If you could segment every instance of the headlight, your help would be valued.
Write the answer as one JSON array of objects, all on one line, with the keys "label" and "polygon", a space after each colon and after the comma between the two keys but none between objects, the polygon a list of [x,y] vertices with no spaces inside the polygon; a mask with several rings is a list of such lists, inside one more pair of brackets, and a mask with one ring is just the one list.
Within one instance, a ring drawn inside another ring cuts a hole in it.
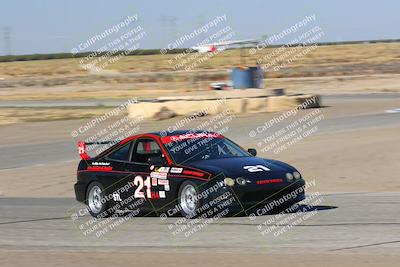
[{"label": "headlight", "polygon": [[292,181],[294,177],[291,173],[287,173],[286,176],[286,177],[288,181]]},{"label": "headlight", "polygon": [[300,173],[296,171],[296,172],[293,173],[294,178],[296,179],[300,179],[301,178],[301,174]]},{"label": "headlight", "polygon": [[239,178],[236,178],[236,181],[239,185],[243,185],[242,186],[247,184],[247,180],[241,177],[237,177]]},{"label": "headlight", "polygon": [[228,186],[233,186],[235,182],[232,178],[225,178],[224,180],[224,184]]}]

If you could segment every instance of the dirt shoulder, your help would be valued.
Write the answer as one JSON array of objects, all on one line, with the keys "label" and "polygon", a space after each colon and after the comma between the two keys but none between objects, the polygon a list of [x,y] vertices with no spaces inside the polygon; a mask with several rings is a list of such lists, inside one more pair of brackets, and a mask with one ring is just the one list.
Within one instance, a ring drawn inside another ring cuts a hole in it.
[{"label": "dirt shoulder", "polygon": [[216,251],[214,248],[211,253],[206,251],[187,251],[167,250],[162,252],[154,251],[138,251],[133,250],[128,252],[83,251],[79,252],[55,251],[16,251],[0,250],[0,265],[4,267],[25,266],[35,267],[38,266],[92,266],[96,267],[107,266],[124,266],[129,265],[134,262],[136,266],[148,266],[152,265],[169,266],[176,266],[180,265],[189,266],[286,266],[305,266],[310,267],[329,266],[339,266],[346,267],[361,266],[365,267],[372,266],[396,266],[400,259],[400,255],[385,253],[377,254],[370,251],[362,253],[341,253],[327,252],[321,253],[309,252],[284,254],[280,253],[257,252],[225,251]]}]

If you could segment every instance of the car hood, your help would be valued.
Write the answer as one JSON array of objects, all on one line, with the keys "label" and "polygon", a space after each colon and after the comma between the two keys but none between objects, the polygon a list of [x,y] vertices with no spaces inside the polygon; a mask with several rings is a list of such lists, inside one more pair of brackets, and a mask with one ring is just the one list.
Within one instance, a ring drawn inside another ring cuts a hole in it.
[{"label": "car hood", "polygon": [[293,172],[298,170],[286,163],[274,160],[255,157],[233,157],[235,158],[230,158],[207,160],[198,161],[187,163],[185,165],[212,173],[214,176],[223,173],[225,176],[234,178],[238,177],[253,178],[261,179],[260,175],[264,178],[284,178],[287,172]]}]

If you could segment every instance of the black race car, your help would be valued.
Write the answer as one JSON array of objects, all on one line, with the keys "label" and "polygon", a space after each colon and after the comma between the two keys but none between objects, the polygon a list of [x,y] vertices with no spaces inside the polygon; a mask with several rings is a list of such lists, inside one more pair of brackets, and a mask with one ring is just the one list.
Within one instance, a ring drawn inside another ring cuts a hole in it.
[{"label": "black race car", "polygon": [[76,200],[87,204],[90,214],[95,217],[107,217],[119,212],[139,209],[160,214],[174,215],[178,213],[191,217],[202,213],[212,215],[211,209],[228,207],[232,210],[246,213],[256,208],[267,209],[281,205],[287,207],[304,199],[304,181],[300,173],[293,167],[285,163],[274,160],[256,157],[256,149],[245,150],[227,138],[215,132],[189,131],[176,131],[165,135],[158,133],[150,133],[133,136],[117,142],[96,157],[88,157],[86,146],[102,144],[110,142],[92,143],[78,142],[78,150],[82,159],[78,167],[75,188]]}]

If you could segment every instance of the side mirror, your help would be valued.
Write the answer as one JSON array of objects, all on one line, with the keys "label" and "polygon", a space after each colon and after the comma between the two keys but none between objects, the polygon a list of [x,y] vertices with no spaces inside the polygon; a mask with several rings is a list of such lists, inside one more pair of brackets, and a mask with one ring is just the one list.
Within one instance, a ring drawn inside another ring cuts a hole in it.
[{"label": "side mirror", "polygon": [[249,148],[248,151],[251,155],[256,156],[257,154],[257,150],[253,148]]},{"label": "side mirror", "polygon": [[150,165],[164,165],[165,163],[165,162],[164,158],[160,155],[152,155],[148,157],[147,163]]}]

